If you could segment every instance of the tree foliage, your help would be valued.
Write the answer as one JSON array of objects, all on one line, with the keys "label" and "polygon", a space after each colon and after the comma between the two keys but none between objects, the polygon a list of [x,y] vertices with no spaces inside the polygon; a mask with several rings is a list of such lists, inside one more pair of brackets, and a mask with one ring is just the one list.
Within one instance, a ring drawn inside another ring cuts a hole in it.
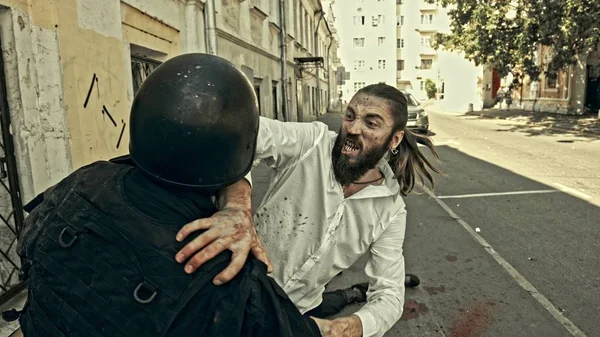
[{"label": "tree foliage", "polygon": [[[462,51],[469,60],[474,61],[477,65],[490,64],[503,76],[515,71],[527,75],[536,80],[542,72],[553,74],[569,65],[577,63],[577,56],[584,56],[594,51],[600,42],[600,0],[427,0],[431,3],[437,2],[448,9],[451,25],[451,34],[437,34],[434,43],[436,47],[440,45],[449,50]],[[548,46],[551,53],[547,63],[538,65],[536,61],[536,52],[539,45]]]},{"label": "tree foliage", "polygon": [[430,99],[434,98],[437,92],[437,88],[435,83],[434,81],[430,79],[426,79],[424,87],[425,90],[428,98]]}]

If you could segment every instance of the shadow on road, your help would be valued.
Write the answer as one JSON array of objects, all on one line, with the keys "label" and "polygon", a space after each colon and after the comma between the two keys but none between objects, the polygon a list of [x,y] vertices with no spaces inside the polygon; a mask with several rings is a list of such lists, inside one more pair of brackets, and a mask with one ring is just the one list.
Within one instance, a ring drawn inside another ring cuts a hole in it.
[{"label": "shadow on road", "polygon": [[528,136],[551,135],[574,135],[594,140],[600,139],[600,121],[596,115],[590,114],[580,116],[528,111],[524,110],[484,110],[480,111],[469,112],[460,116],[466,119],[498,119],[519,122],[522,124],[507,124],[505,129],[495,130],[505,132],[519,132],[527,134]]},{"label": "shadow on road", "polygon": [[[404,248],[407,272],[414,273],[423,281],[419,287],[406,289],[404,312],[401,320],[384,336],[389,337],[412,336],[460,337],[464,336],[559,337],[568,335],[568,331],[529,293],[488,253],[488,249],[495,251],[509,263],[559,310],[583,331],[593,335],[600,309],[597,305],[600,301],[600,270],[595,266],[600,265],[600,237],[597,232],[596,222],[600,215],[600,207],[511,171],[469,155],[449,146],[436,146],[442,162],[438,163],[447,176],[437,178],[436,193],[447,206],[473,229],[480,228],[479,234],[492,246],[487,249],[475,240],[452,215],[448,213],[424,192],[412,194],[405,198],[408,214]],[[367,279],[364,273],[366,260],[363,258],[329,284],[328,290],[344,288]],[[485,193],[499,193],[542,190],[550,193],[503,195],[459,198],[455,196]],[[359,304],[347,308],[339,316],[348,315],[359,309]]]}]

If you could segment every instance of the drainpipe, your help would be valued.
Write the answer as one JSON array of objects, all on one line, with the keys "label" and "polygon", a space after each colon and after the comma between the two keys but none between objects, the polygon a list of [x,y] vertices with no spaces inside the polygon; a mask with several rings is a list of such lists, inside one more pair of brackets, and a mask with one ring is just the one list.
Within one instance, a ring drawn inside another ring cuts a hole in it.
[{"label": "drainpipe", "polygon": [[330,51],[333,44],[334,39],[333,38],[333,34],[330,30],[330,41],[327,50],[327,56],[326,54],[327,59],[326,63],[327,77],[328,88],[327,99],[328,100],[327,105],[327,111],[331,111],[331,96],[330,98],[331,92],[331,77],[332,79],[330,72],[331,71],[330,66]]},{"label": "drainpipe", "polygon": [[[320,67],[316,66],[316,101],[316,115],[317,119],[319,117],[320,105],[320,83],[319,68]],[[314,34],[314,57],[318,56],[318,43],[319,45],[318,36],[318,30],[321,22],[324,16],[325,12],[321,9],[319,20],[316,27]]]},{"label": "drainpipe", "polygon": [[216,19],[216,13],[215,0],[206,0],[205,9],[205,17],[206,33],[207,49],[207,53],[213,55],[217,55],[217,42]]},{"label": "drainpipe", "polygon": [[197,0],[188,0],[186,4],[185,10],[186,40],[187,40],[186,47],[186,52],[197,52],[199,48],[198,40],[197,17],[196,6]]},{"label": "drainpipe", "polygon": [[281,71],[282,95],[281,95],[283,103],[282,106],[282,113],[284,121],[288,120],[287,116],[288,108],[287,110],[288,105],[287,74],[287,36],[286,27],[285,12],[286,14],[285,5],[285,0],[279,0],[280,32],[280,37],[281,59],[280,57]]}]

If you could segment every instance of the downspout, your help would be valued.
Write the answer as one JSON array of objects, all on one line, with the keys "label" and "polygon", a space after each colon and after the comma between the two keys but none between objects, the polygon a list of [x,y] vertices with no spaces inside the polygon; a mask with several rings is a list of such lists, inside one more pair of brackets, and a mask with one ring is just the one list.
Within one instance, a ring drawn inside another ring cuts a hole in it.
[{"label": "downspout", "polygon": [[205,11],[206,40],[207,44],[207,53],[213,55],[217,55],[217,42],[216,19],[216,13],[215,0],[206,0]]},{"label": "downspout", "polygon": [[187,41],[186,46],[186,52],[197,52],[199,49],[199,42],[197,22],[197,14],[196,10],[197,0],[188,0],[186,4],[185,12],[186,38]]},{"label": "downspout", "polygon": [[[320,105],[320,84],[319,67],[317,64],[316,69],[316,104],[316,115],[317,119],[319,117]],[[324,16],[325,12],[321,9],[319,20],[316,27],[314,34],[314,56],[316,57],[318,53],[318,32],[320,24]]]},{"label": "downspout", "polygon": [[330,72],[331,71],[330,66],[330,51],[333,44],[334,39],[333,38],[333,34],[330,30],[330,40],[327,51],[327,56],[326,54],[327,59],[326,63],[327,77],[328,88],[327,99],[328,100],[327,105],[327,111],[331,111],[331,96],[330,98],[331,92],[331,84],[332,78]]},{"label": "downspout", "polygon": [[280,62],[281,66],[282,100],[282,114],[284,121],[288,121],[287,115],[288,109],[288,101],[287,78],[287,36],[286,27],[285,12],[286,14],[285,5],[285,0],[279,0],[280,32],[280,41],[281,55]]}]

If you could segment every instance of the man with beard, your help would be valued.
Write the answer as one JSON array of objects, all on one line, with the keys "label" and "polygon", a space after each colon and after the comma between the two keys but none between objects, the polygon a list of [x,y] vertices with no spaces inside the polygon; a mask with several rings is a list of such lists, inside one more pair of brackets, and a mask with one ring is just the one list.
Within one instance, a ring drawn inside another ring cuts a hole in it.
[{"label": "man with beard", "polygon": [[[321,123],[285,123],[261,118],[256,157],[271,168],[271,183],[263,201],[254,218],[256,230],[274,267],[272,276],[302,312],[316,319],[323,336],[381,336],[399,320],[403,311],[405,273],[403,251],[406,220],[405,205],[401,196],[411,192],[417,179],[434,181],[429,170],[437,172],[420,151],[416,143],[425,144],[438,157],[429,138],[416,135],[406,129],[407,117],[407,101],[403,94],[393,87],[383,84],[376,84],[360,89],[349,104],[338,136]],[[350,267],[364,254],[370,254],[365,270],[369,280],[366,304],[353,315],[332,320],[319,319],[332,312],[323,298],[324,286],[340,272]],[[193,240],[180,251],[176,259],[181,262],[187,259],[186,268],[192,271],[221,249],[227,249],[220,239],[222,228],[214,227]],[[206,222],[199,220],[187,225],[179,232],[178,241],[187,237],[194,231],[207,228]]]}]

